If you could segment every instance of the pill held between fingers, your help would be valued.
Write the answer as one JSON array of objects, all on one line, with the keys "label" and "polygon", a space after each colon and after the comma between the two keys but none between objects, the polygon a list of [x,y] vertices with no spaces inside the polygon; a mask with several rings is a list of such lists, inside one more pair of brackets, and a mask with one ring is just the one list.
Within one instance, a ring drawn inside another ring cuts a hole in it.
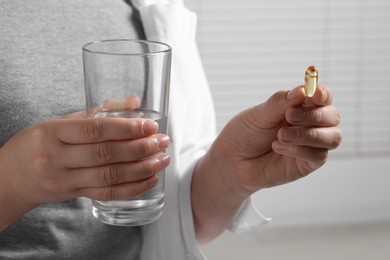
[{"label": "pill held between fingers", "polygon": [[314,66],[310,66],[306,69],[305,76],[305,82],[304,86],[305,94],[307,97],[312,97],[314,94],[315,93],[318,82],[318,71],[316,67]]}]

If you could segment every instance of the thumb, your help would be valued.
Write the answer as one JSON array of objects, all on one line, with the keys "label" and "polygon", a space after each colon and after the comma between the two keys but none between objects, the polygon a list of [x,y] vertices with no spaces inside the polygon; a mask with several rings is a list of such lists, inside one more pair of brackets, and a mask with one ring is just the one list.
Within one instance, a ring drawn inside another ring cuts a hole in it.
[{"label": "thumb", "polygon": [[305,100],[305,95],[304,90],[302,85],[288,91],[279,91],[275,93],[265,102],[255,107],[252,111],[256,120],[260,127],[265,128],[271,128],[279,125],[281,121],[285,120],[285,114],[288,108],[294,106],[301,105]]}]

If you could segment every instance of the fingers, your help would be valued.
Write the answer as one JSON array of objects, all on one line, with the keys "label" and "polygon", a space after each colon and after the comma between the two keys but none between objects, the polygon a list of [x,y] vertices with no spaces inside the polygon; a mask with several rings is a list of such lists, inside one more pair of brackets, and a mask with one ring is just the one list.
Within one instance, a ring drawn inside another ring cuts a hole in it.
[{"label": "fingers", "polygon": [[60,174],[50,176],[47,180],[42,183],[42,188],[51,193],[55,193],[64,195],[68,194],[72,197],[77,196],[82,196],[102,200],[127,199],[140,195],[157,185],[158,179],[156,175],[168,166],[171,158],[165,153],[159,153],[144,160],[127,163],[120,163],[95,167],[71,169],[64,171]]},{"label": "fingers", "polygon": [[69,177],[74,177],[80,182],[75,182],[72,184],[78,186],[82,185],[84,188],[78,189],[78,195],[104,201],[111,200],[117,200],[133,198],[138,196],[148,191],[158,184],[159,179],[156,174],[168,166],[170,159],[167,154],[162,153],[158,155],[143,161],[141,161],[129,164],[123,164],[109,165],[98,168],[95,168],[76,170],[70,173]]},{"label": "fingers", "polygon": [[318,167],[322,165],[326,162],[328,155],[328,149],[322,148],[316,148],[307,146],[289,145],[284,144],[280,143],[277,139],[272,143],[272,147],[275,152],[279,154],[285,155],[291,157],[298,158],[303,160],[312,162],[316,163]]},{"label": "fingers", "polygon": [[146,192],[152,188],[158,183],[159,179],[157,176],[153,176],[145,180],[136,182],[128,183],[124,183],[113,186],[109,186],[101,188],[84,188],[79,190],[78,194],[80,196],[102,201],[118,200],[129,199],[134,198]]},{"label": "fingers", "polygon": [[141,104],[141,99],[137,96],[131,96],[126,98],[120,99],[109,99],[104,102],[102,110],[114,111],[118,111],[133,110],[139,108]]},{"label": "fingers", "polygon": [[[105,101],[101,108],[104,111],[118,111],[133,110],[139,108],[141,104],[140,98],[137,96],[132,96],[122,99],[109,99]],[[87,118],[87,112],[85,111],[78,111],[80,112],[76,112],[62,116],[61,119]]]},{"label": "fingers", "polygon": [[305,100],[305,104],[310,105],[312,105],[323,106],[332,104],[333,98],[333,96],[328,86],[319,84],[317,87],[316,91],[312,97]]},{"label": "fingers", "polygon": [[97,119],[80,119],[58,120],[52,122],[51,127],[53,127],[55,133],[58,139],[67,144],[79,144],[94,143],[111,140],[118,140],[135,139],[156,133],[158,129],[158,124],[154,121],[149,119],[133,118],[129,119],[123,118],[101,118]]},{"label": "fingers", "polygon": [[342,133],[338,126],[340,122],[340,117],[338,109],[331,105],[333,98],[329,88],[324,85],[319,85],[313,97],[309,98],[305,98],[304,103],[299,105],[291,106],[286,110],[285,118],[291,126],[281,127],[277,134],[277,139],[272,144],[272,148],[276,153],[302,159],[308,161],[315,162],[320,166],[326,161],[328,150],[335,149],[341,144],[342,138]]},{"label": "fingers", "polygon": [[293,127],[284,127],[279,130],[277,136],[280,143],[285,145],[308,146],[318,148],[330,149],[334,149],[340,145],[342,138],[342,134],[340,129],[336,127],[309,128]]},{"label": "fingers", "polygon": [[169,137],[163,134],[158,134],[150,137],[124,141],[112,141],[80,145],[68,145],[64,147],[62,156],[65,167],[71,168],[90,167],[122,162],[131,162],[146,158],[163,150],[169,146],[170,141]]},{"label": "fingers", "polygon": [[302,126],[337,126],[340,122],[340,117],[338,109],[332,106],[315,107],[313,106],[299,106],[295,107],[291,107],[287,110],[286,115],[286,119],[290,124]]},{"label": "fingers", "polygon": [[95,188],[104,187],[125,183],[144,181],[152,177],[169,165],[170,157],[163,152],[145,160],[129,163],[120,163],[96,167],[73,169],[68,172],[66,177],[70,187],[78,188],[83,187]]},{"label": "fingers", "polygon": [[255,107],[253,111],[257,122],[261,123],[261,127],[268,128],[274,127],[274,126],[279,124],[283,120],[285,119],[285,113],[290,107],[300,105],[304,103],[305,97],[304,91],[302,86],[298,86],[290,91],[279,91],[274,94],[265,102]]}]

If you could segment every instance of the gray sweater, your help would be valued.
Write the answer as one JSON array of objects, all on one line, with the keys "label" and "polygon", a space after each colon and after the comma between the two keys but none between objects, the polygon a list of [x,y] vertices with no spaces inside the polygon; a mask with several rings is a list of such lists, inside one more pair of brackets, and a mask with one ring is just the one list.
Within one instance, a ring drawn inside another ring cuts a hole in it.
[{"label": "gray sweater", "polygon": [[[81,48],[87,42],[110,38],[143,38],[142,28],[136,14],[128,3],[122,0],[0,0],[0,146],[16,133],[29,125],[85,109]],[[90,199],[76,199],[60,203],[43,205],[22,217],[0,233],[0,259],[136,259],[142,244],[142,237],[139,228],[115,227],[103,224],[92,217]]]}]

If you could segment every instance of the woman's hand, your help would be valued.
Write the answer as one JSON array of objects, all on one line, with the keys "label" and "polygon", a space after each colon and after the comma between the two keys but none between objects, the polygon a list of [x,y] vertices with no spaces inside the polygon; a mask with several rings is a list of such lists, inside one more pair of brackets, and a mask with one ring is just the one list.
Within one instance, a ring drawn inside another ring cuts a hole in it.
[{"label": "woman's hand", "polygon": [[138,119],[104,118],[96,119],[74,118],[82,114],[75,114],[70,117],[48,121],[27,128],[12,137],[0,150],[0,176],[1,180],[0,189],[0,205],[1,211],[0,224],[5,225],[21,215],[42,203],[51,202],[58,202],[78,197],[86,197],[99,200],[113,200],[128,199],[139,195],[151,189],[158,181],[157,173],[169,165],[169,157],[164,151],[170,143],[168,135],[157,134],[158,126],[156,122],[148,119]]},{"label": "woman's hand", "polygon": [[242,112],[232,119],[224,128],[208,152],[199,163],[194,174],[192,186],[192,198],[196,230],[198,241],[207,242],[223,232],[230,224],[238,209],[245,199],[258,190],[290,182],[305,176],[322,166],[327,160],[328,151],[339,146],[343,135],[338,127],[340,120],[338,109],[332,106],[332,94],[327,86],[319,86],[314,96],[310,98],[305,97],[302,85],[290,91],[280,91],[271,96],[266,102]]},{"label": "woman's hand", "polygon": [[216,143],[216,150],[223,151],[224,156],[230,159],[231,165],[235,170],[232,177],[238,190],[245,192],[252,193],[262,188],[271,187],[290,182],[305,176],[322,166],[327,160],[328,150],[338,147],[342,139],[342,134],[338,126],[340,119],[338,109],[332,105],[332,94],[327,86],[320,85],[312,98],[306,98],[302,86],[297,87],[289,92],[281,91],[274,94],[264,103],[243,112],[233,119],[223,130]]}]

